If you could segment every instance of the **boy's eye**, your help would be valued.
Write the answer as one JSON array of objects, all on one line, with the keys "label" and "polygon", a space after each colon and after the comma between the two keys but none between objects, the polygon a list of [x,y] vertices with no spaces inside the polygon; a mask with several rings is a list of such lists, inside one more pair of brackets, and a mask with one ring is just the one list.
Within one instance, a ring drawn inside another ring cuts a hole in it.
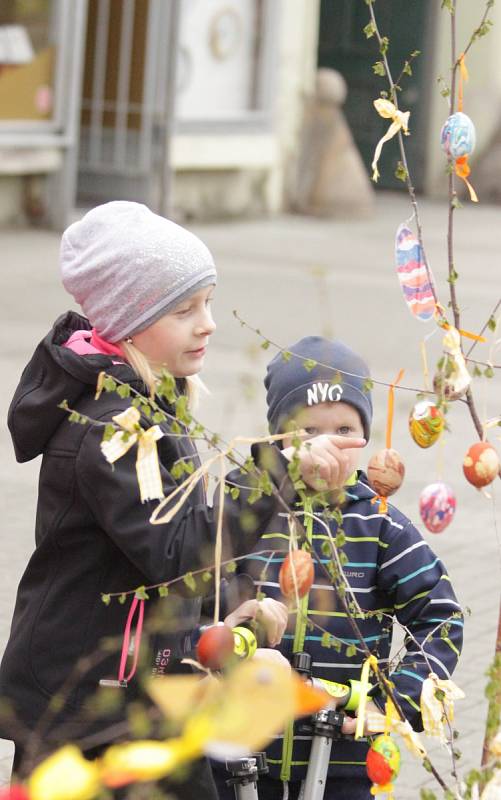
[{"label": "boy's eye", "polygon": [[314,427],[305,427],[304,429],[307,434],[311,436],[314,436],[318,434],[318,428]]},{"label": "boy's eye", "polygon": [[180,316],[187,314],[190,310],[190,307],[185,307],[177,310],[175,313]]},{"label": "boy's eye", "polygon": [[350,426],[346,425],[344,426],[340,426],[336,432],[340,435],[348,435],[352,432],[352,428]]}]

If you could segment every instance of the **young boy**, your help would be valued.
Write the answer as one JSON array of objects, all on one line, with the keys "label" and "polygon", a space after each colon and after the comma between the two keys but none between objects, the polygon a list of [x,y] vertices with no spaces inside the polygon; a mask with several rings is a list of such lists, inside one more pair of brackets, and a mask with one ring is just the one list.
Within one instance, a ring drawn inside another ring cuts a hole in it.
[{"label": "young boy", "polygon": [[[337,449],[334,438],[332,460],[324,444],[330,436],[369,437],[372,418],[372,398],[365,385],[370,372],[364,361],[341,342],[308,336],[289,348],[293,357],[285,361],[280,352],[268,365],[266,381],[269,429],[272,434],[301,429],[310,440],[300,446],[302,459],[309,450],[312,461],[310,488],[334,490],[324,495],[342,514],[342,525],[331,518],[327,522],[334,537],[341,527],[346,539],[342,549],[346,557],[343,572],[362,611],[376,612],[371,616],[357,615],[356,621],[365,642],[383,668],[387,667],[391,641],[391,623],[393,617],[406,628],[406,652],[391,675],[401,707],[414,729],[421,729],[419,705],[422,683],[432,670],[441,678],[449,678],[456,665],[462,642],[462,624],[459,606],[444,566],[412,523],[390,503],[386,514],[380,514],[364,473],[357,469],[360,449]],[[343,607],[324,571],[316,563],[314,584],[301,606],[310,620],[341,641],[341,649],[322,646],[322,630],[305,626],[303,617],[293,612],[279,649],[289,660],[295,652],[306,651],[312,657],[313,676],[346,684],[350,678],[359,679],[364,656],[360,649]],[[301,797],[301,784],[307,772],[311,743],[302,721],[276,738],[267,751],[269,775],[258,780],[259,800]],[[348,735],[333,743],[324,800],[368,800],[371,796],[365,765],[368,743]],[[267,547],[277,552],[268,564],[268,558],[253,554],[240,566],[266,595],[281,599],[278,577],[281,565],[289,547],[288,515],[279,513],[271,522],[254,551]],[[315,519],[311,531],[311,543],[324,564],[329,561],[321,547],[327,538],[325,526]],[[224,774],[215,772],[221,799],[231,798],[233,790],[224,789]],[[281,445],[283,455],[290,460],[296,450],[289,436]],[[290,505],[305,525],[307,518],[297,500]],[[347,718],[342,732],[353,735],[355,721]],[[383,709],[384,695],[375,693],[374,700]],[[321,517],[322,506],[313,509]],[[442,622],[449,626],[444,635]],[[340,488],[344,497],[339,506]]]}]

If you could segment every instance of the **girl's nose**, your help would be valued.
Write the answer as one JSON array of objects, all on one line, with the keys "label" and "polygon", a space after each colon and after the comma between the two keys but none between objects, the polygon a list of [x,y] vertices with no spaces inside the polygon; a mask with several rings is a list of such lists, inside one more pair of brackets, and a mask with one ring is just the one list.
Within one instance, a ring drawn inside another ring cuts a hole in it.
[{"label": "girl's nose", "polygon": [[213,333],[216,329],[216,324],[213,318],[210,307],[206,307],[203,312],[203,316],[200,322],[199,331],[202,334],[209,335]]}]

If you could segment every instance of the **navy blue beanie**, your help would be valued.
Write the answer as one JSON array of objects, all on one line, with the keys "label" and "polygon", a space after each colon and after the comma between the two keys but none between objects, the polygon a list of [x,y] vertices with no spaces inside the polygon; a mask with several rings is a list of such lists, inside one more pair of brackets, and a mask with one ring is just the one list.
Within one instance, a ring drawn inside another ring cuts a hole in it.
[{"label": "navy blue beanie", "polygon": [[365,383],[370,376],[367,364],[355,353],[340,341],[332,341],[316,336],[310,336],[302,339],[290,347],[291,358],[285,360],[281,351],[276,355],[268,365],[265,381],[267,396],[269,430],[272,434],[283,433],[283,426],[299,409],[321,403],[342,401],[354,407],[360,415],[366,440],[369,439],[373,411],[371,395]]}]

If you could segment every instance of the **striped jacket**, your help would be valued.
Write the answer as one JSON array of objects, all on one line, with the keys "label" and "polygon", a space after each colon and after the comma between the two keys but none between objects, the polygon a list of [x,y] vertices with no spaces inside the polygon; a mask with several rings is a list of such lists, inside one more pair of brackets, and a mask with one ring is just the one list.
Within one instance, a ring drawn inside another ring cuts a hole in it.
[{"label": "striped jacket", "polygon": [[[399,662],[388,669],[403,711],[415,729],[422,730],[419,703],[422,683],[432,670],[441,678],[449,678],[456,665],[462,642],[462,623],[461,611],[444,566],[411,522],[389,503],[387,514],[378,514],[378,506],[370,503],[375,493],[368,487],[364,473],[358,473],[358,481],[348,489],[347,500],[342,509],[342,530],[346,538],[342,549],[345,555],[344,574],[362,611],[376,612],[368,617],[358,614],[357,623],[365,642],[383,667],[389,667],[389,659],[393,618],[405,627],[405,651]],[[279,648],[289,659],[295,651],[308,651],[312,657],[314,676],[343,683],[352,678],[360,678],[363,655],[355,647],[357,640],[333,588],[320,566],[315,564],[315,580],[309,594],[302,601],[302,614],[291,614],[289,627]],[[258,588],[268,596],[282,600],[278,583],[278,572],[289,546],[289,530],[286,515],[281,513],[273,519],[254,551],[269,547],[274,555],[250,555],[240,566],[240,571],[250,574]],[[267,753],[271,776],[284,781],[305,778],[311,742],[304,719],[288,729],[269,746]],[[346,777],[365,769],[367,741],[344,738],[332,745],[329,775]],[[328,537],[324,526],[315,518],[308,535],[323,563],[329,562],[322,550],[322,545]],[[326,647],[322,630],[305,625],[305,611],[310,619],[338,639],[336,647]],[[340,532],[338,524],[331,519],[328,524],[333,535]]]}]

